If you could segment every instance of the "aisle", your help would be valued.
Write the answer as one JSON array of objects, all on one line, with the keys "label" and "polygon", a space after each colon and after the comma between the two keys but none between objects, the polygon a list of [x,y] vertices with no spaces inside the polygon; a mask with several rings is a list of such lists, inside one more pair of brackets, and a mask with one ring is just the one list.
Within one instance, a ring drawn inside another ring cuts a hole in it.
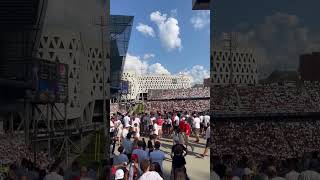
[{"label": "aisle", "polygon": [[[204,158],[199,158],[202,153],[203,153],[205,146],[205,140],[201,138],[200,144],[191,143],[195,146],[194,152],[190,152],[186,157],[187,167],[187,172],[189,176],[190,180],[209,180],[210,178],[210,154]],[[163,162],[164,172],[165,178],[166,180],[170,180],[171,166],[171,162],[172,163],[170,155],[171,149],[173,143],[171,139],[162,138],[160,142],[162,143],[161,151],[162,150],[167,153],[166,157],[170,159]],[[194,138],[190,138],[192,143],[195,139]],[[191,151],[191,147],[188,147],[188,150]]]}]

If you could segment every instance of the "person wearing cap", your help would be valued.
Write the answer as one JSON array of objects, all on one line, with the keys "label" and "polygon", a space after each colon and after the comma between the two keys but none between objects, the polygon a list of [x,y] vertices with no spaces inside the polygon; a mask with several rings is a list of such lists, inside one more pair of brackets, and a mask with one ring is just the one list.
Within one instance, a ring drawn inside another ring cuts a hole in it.
[{"label": "person wearing cap", "polygon": [[125,171],[124,173],[123,169],[118,169],[115,174],[115,180],[125,180]]},{"label": "person wearing cap", "polygon": [[141,169],[143,173],[141,177],[140,176],[139,180],[163,180],[163,179],[159,174],[158,172],[154,171],[150,171],[150,161],[146,160],[143,160],[141,163]]},{"label": "person wearing cap", "polygon": [[132,154],[131,158],[131,162],[129,166],[129,180],[133,180],[138,178],[141,173],[141,171],[138,160],[139,160],[139,158],[137,154]]}]

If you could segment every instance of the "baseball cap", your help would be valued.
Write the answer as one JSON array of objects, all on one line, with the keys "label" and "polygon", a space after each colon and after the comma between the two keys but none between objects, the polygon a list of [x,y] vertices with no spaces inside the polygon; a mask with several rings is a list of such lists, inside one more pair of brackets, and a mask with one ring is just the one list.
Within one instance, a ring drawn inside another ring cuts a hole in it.
[{"label": "baseball cap", "polygon": [[131,156],[131,160],[138,160],[138,155],[136,154],[132,154]]},{"label": "baseball cap", "polygon": [[124,171],[122,169],[118,169],[115,174],[115,180],[123,179],[124,177]]}]

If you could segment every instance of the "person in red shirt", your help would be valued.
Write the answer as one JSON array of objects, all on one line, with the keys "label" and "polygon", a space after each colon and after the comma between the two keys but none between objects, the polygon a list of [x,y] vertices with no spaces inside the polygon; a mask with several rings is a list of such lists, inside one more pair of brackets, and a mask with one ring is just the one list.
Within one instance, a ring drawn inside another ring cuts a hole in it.
[{"label": "person in red shirt", "polygon": [[186,123],[184,116],[179,123],[180,132],[183,133],[185,133],[185,121]]},{"label": "person in red shirt", "polygon": [[159,137],[161,138],[163,133],[162,128],[163,123],[164,125],[164,120],[163,120],[161,115],[159,115],[157,122],[158,127],[159,131]]},{"label": "person in red shirt", "polygon": [[188,146],[188,144],[191,148],[193,153],[194,149],[194,146],[191,145],[188,140],[191,134],[191,127],[190,125],[186,120],[184,124],[185,125],[184,127],[184,131],[185,139],[186,149]]}]

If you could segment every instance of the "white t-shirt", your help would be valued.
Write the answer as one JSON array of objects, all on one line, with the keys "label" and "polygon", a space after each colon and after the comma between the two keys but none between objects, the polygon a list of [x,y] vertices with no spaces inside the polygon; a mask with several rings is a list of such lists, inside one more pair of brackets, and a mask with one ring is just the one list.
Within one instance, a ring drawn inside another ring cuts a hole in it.
[{"label": "white t-shirt", "polygon": [[167,118],[166,124],[167,124],[171,125],[172,121],[170,118],[168,120]]},{"label": "white t-shirt", "polygon": [[122,130],[122,137],[125,139],[126,138],[128,133],[129,133],[129,130],[125,128]]},{"label": "white t-shirt", "polygon": [[134,127],[133,129],[136,133],[136,137],[138,137],[139,139],[140,135],[140,128],[138,127]]},{"label": "white t-shirt", "polygon": [[194,117],[193,123],[193,127],[197,129],[200,129],[200,125],[201,121],[200,118],[196,117],[195,119]]},{"label": "white t-shirt", "polygon": [[163,179],[157,172],[153,171],[147,171],[149,172],[145,172],[138,180],[163,180]]},{"label": "white t-shirt", "polygon": [[210,138],[210,127],[208,127],[206,131],[206,135],[205,138],[208,139]]},{"label": "white t-shirt", "polygon": [[119,119],[114,122],[115,127],[118,127],[123,124],[121,122]]},{"label": "white t-shirt", "polygon": [[298,180],[298,178],[300,174],[297,172],[293,170],[294,171],[291,171],[285,175],[285,178],[288,180]]},{"label": "white t-shirt", "polygon": [[117,128],[117,137],[121,137],[123,129],[123,125],[121,123]]},{"label": "white t-shirt", "polygon": [[158,135],[158,133],[159,129],[157,124],[155,123],[154,122],[153,129],[153,134]]},{"label": "white t-shirt", "polygon": [[165,153],[159,150],[154,150],[154,151],[150,153],[150,158],[151,162],[155,162],[159,163],[160,167],[161,165],[161,169],[163,172],[163,167],[162,165],[163,161],[165,158]]},{"label": "white t-shirt", "polygon": [[110,120],[110,132],[114,132],[115,128],[113,127],[115,127],[113,122]]},{"label": "white t-shirt", "polygon": [[181,119],[177,116],[175,116],[174,121],[175,121],[175,125],[178,126],[179,126],[180,120]]},{"label": "white t-shirt", "polygon": [[151,117],[149,123],[149,125],[153,125],[153,122],[157,119],[155,117]]},{"label": "white t-shirt", "polygon": [[124,126],[127,127],[131,124],[129,124],[130,120],[130,117],[126,116],[125,116],[123,120],[124,122]]},{"label": "white t-shirt", "polygon": [[135,123],[137,123],[139,127],[141,120],[140,122],[140,118],[135,118],[133,122],[132,123],[133,127]]},{"label": "white t-shirt", "polygon": [[204,118],[204,123],[206,127],[209,122],[210,124],[210,116],[209,115],[205,115]]},{"label": "white t-shirt", "polygon": [[204,121],[204,116],[199,116],[199,118],[202,124]]}]

